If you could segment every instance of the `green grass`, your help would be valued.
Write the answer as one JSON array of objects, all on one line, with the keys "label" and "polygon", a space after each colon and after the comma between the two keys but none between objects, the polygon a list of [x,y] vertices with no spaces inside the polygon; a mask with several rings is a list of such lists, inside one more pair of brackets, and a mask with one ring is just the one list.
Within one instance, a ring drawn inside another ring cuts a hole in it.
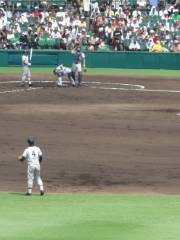
[{"label": "green grass", "polygon": [[[113,75],[132,76],[150,76],[169,77],[176,77],[180,78],[180,70],[168,70],[150,69],[110,69],[112,68],[106,69],[108,68],[104,69],[103,69],[92,68],[87,70],[89,71],[85,74],[93,74],[98,75],[102,74],[107,75]],[[20,74],[22,70],[21,67],[0,67],[0,73],[18,73]],[[33,69],[32,67],[32,73],[47,73],[52,74],[53,67],[46,67],[42,68],[38,67],[34,67]]]},{"label": "green grass", "polygon": [[76,194],[48,194],[44,196],[34,195],[29,197],[16,193],[0,193],[0,239],[3,240],[76,240],[163,240],[179,240],[180,232],[180,196],[168,196],[164,195],[148,196],[141,195],[137,196],[133,195],[114,195]]}]

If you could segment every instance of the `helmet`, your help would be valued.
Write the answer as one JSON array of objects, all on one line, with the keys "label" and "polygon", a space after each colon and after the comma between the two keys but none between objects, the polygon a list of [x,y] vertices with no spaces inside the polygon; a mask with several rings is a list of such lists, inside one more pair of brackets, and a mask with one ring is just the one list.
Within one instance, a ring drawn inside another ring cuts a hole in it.
[{"label": "helmet", "polygon": [[24,51],[25,56],[26,55],[28,55],[28,50],[26,48]]},{"label": "helmet", "polygon": [[29,145],[34,145],[34,139],[32,137],[28,137],[27,141]]}]

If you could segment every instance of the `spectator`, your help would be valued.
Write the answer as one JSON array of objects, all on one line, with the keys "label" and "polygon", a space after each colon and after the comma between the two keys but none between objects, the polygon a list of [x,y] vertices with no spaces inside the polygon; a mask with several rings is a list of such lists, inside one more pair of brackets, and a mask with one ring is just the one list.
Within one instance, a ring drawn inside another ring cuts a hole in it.
[{"label": "spectator", "polygon": [[113,44],[113,50],[118,51],[124,51],[125,49],[125,47],[123,41],[120,39],[116,39]]},{"label": "spectator", "polygon": [[136,38],[132,38],[129,46],[129,50],[133,51],[137,51],[141,50],[140,44],[139,43]]},{"label": "spectator", "polygon": [[3,9],[0,9],[0,31],[4,31],[6,27],[7,22],[7,18],[6,17]]},{"label": "spectator", "polygon": [[137,6],[143,8],[145,8],[147,5],[147,1],[145,0],[137,0]]},{"label": "spectator", "polygon": [[158,11],[155,5],[153,5],[150,10],[149,15],[150,16],[158,16]]},{"label": "spectator", "polygon": [[93,45],[94,46],[94,50],[98,50],[99,42],[99,37],[95,34],[94,34],[90,37],[89,42],[89,44],[90,42],[92,46]]},{"label": "spectator", "polygon": [[178,53],[180,53],[180,42],[177,40],[176,39],[173,43],[172,51]]},{"label": "spectator", "polygon": [[105,7],[107,8],[106,9],[104,13],[105,17],[106,17],[110,18],[115,16],[114,11],[112,9],[111,5],[109,5]]},{"label": "spectator", "polygon": [[[119,51],[118,49],[133,50],[135,44],[131,40],[135,35],[137,39],[137,45],[139,44],[142,50],[151,50],[155,35],[158,35],[161,45],[171,51],[174,45],[175,37],[179,35],[180,17],[178,10],[178,3],[174,4],[167,4],[161,5],[156,1],[151,0],[150,5],[150,12],[146,0],[138,0],[136,6],[130,5],[126,5],[128,1],[121,0],[121,4],[110,1],[100,1],[91,3],[90,22],[91,37],[87,37],[89,34],[89,22],[86,26],[86,19],[82,9],[78,10],[76,6],[80,6],[80,1],[69,1],[67,8],[61,6],[53,5],[41,0],[34,6],[29,5],[25,11],[19,3],[9,3],[4,0],[0,12],[0,48],[23,48],[32,44],[35,48],[44,47],[48,47],[46,40],[52,40],[51,43],[51,48],[72,49],[77,44],[82,44],[92,51],[93,50],[106,49],[106,46],[112,50]],[[138,45],[134,49],[139,50]],[[40,40],[44,44],[39,44]],[[73,6],[69,4],[73,2]]]},{"label": "spectator", "polygon": [[163,48],[159,40],[158,39],[155,43],[154,41],[154,44],[150,50],[152,52],[163,52]]}]

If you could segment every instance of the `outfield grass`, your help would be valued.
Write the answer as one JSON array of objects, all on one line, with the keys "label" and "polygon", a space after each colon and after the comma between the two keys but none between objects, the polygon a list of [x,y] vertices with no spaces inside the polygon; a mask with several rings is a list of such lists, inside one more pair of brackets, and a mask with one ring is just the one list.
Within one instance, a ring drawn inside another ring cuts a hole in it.
[{"label": "outfield grass", "polygon": [[160,195],[152,196],[120,195],[70,194],[48,194],[44,196],[35,195],[30,197],[27,197],[19,193],[0,193],[0,239],[3,240],[67,240],[152,240],[179,240],[180,232],[180,196],[168,196]]},{"label": "outfield grass", "polygon": [[[149,69],[116,69],[108,68],[110,69],[104,68],[106,69],[98,68],[100,69],[94,68],[90,68],[92,69],[88,69],[88,72],[84,74],[93,74],[98,75],[102,74],[107,75],[113,75],[132,76],[146,76],[173,77],[179,77],[180,79],[180,70],[169,70]],[[0,73],[21,73],[22,69],[21,67],[0,67]],[[31,68],[33,74],[34,73],[48,73],[52,74],[53,68],[51,67],[41,67],[43,68],[37,67]]]}]

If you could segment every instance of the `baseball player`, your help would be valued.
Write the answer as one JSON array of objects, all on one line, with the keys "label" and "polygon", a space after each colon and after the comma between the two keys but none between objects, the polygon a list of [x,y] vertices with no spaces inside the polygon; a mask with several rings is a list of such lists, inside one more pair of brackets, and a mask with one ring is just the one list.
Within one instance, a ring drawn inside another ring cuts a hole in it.
[{"label": "baseball player", "polygon": [[74,77],[74,80],[77,75],[78,84],[80,87],[82,80],[82,64],[83,66],[84,71],[86,68],[86,60],[85,55],[82,51],[81,53],[81,50],[79,46],[74,49],[73,49],[71,53],[72,53],[72,63],[73,79]]},{"label": "baseball player", "polygon": [[54,75],[57,76],[57,85],[58,87],[62,87],[63,85],[63,77],[66,76],[67,76],[69,81],[70,85],[71,86],[75,87],[75,79],[74,81],[72,70],[70,68],[66,67],[62,64],[60,64],[60,65],[56,67],[53,71]]},{"label": "baseball player", "polygon": [[26,195],[28,195],[28,196],[32,194],[32,189],[33,187],[34,177],[40,189],[40,195],[44,195],[44,189],[42,180],[40,176],[40,165],[42,161],[42,153],[40,148],[36,146],[34,141],[32,138],[28,138],[27,141],[27,142],[29,146],[24,150],[23,154],[18,157],[18,160],[23,162],[25,159],[27,162],[27,183],[28,187]]},{"label": "baseball player", "polygon": [[30,69],[31,63],[29,57],[28,51],[26,49],[24,53],[22,56],[22,66],[23,70],[22,77],[22,83],[23,87],[26,83],[27,81],[29,86],[31,86],[32,85],[31,80],[31,76]]}]

